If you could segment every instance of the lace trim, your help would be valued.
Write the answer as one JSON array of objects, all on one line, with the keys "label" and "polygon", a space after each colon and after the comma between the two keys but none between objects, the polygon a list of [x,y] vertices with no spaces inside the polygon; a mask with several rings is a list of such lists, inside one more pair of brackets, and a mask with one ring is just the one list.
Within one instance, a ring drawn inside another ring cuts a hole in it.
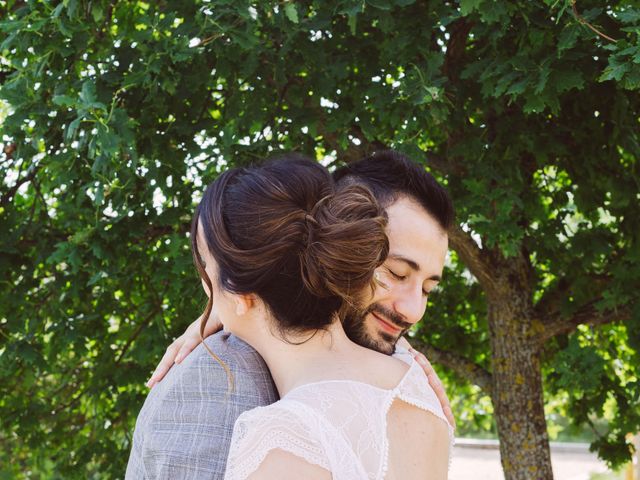
[{"label": "lace trim", "polygon": [[[234,430],[231,448],[228,459],[225,480],[244,480],[256,470],[272,450],[280,449],[297,456],[312,464],[317,465],[329,471],[330,466],[327,460],[327,456],[321,442],[317,442],[311,436],[309,426],[305,426],[302,431],[298,429],[305,423],[288,408],[272,408],[279,403],[270,406],[260,407],[244,413],[237,419]],[[273,423],[276,418],[284,423],[277,426]],[[307,405],[299,405],[304,410],[308,410]]]},{"label": "lace trim", "polygon": [[383,454],[382,458],[382,462],[377,478],[383,479],[386,475],[388,470],[389,450],[389,441],[387,435],[388,421],[387,419],[389,411],[394,402],[396,398],[396,395],[391,395],[387,400],[385,404],[384,411],[384,419],[383,426],[384,430],[382,438],[382,450]]},{"label": "lace trim", "polygon": [[236,458],[229,458],[225,480],[242,480],[250,476],[261,464],[270,452],[275,449],[281,449],[299,457],[312,464],[317,465],[329,471],[330,467],[325,460],[322,449],[310,449],[308,445],[304,446],[298,439],[283,432],[274,431],[264,436],[264,441],[260,443],[259,449],[254,450],[250,453],[245,451],[242,452],[244,458],[240,461]]}]

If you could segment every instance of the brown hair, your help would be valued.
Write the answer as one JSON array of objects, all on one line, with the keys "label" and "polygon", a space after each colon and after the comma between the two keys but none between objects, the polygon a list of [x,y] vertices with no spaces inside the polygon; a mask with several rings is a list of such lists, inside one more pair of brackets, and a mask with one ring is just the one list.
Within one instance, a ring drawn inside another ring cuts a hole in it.
[{"label": "brown hair", "polygon": [[415,162],[400,152],[392,150],[377,151],[367,158],[351,163],[336,170],[333,176],[338,185],[358,184],[367,186],[382,206],[386,208],[402,196],[406,196],[419,204],[437,221],[444,232],[448,231],[454,223],[455,214],[451,199],[446,189],[436,181],[432,175],[426,171],[424,165]]},{"label": "brown hair", "polygon": [[[355,185],[336,190],[330,174],[318,163],[298,155],[291,154],[261,165],[226,171],[208,186],[196,210],[192,224],[191,237],[194,260],[200,276],[211,291],[212,283],[199,258],[196,242],[199,220],[207,247],[218,264],[218,278],[214,279],[222,288],[234,293],[253,293],[259,296],[270,310],[280,333],[316,331],[329,325],[345,304],[356,305],[363,289],[372,285],[374,269],[384,261],[388,253],[388,241],[384,230],[387,222],[386,214],[366,187]],[[211,296],[203,315],[203,328],[212,308]]]}]

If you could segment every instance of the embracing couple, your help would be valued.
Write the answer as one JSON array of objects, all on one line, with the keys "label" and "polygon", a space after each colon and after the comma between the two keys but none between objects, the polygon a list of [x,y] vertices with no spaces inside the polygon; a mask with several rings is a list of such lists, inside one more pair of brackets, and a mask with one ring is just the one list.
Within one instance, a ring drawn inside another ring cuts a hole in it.
[{"label": "embracing couple", "polygon": [[[453,209],[447,193],[426,171],[398,152],[384,151],[336,171],[333,177],[317,162],[292,154],[251,167],[228,170],[208,186],[194,215],[191,232],[193,257],[209,300],[203,316],[202,331],[225,329],[207,338],[151,390],[137,420],[126,479],[362,479],[446,479],[453,433],[451,412],[442,388],[425,358],[411,350],[402,335],[423,316],[429,294],[440,281],[448,245],[447,232],[453,221]],[[182,343],[188,351],[198,334],[194,324],[169,351],[151,382],[156,383]]]}]

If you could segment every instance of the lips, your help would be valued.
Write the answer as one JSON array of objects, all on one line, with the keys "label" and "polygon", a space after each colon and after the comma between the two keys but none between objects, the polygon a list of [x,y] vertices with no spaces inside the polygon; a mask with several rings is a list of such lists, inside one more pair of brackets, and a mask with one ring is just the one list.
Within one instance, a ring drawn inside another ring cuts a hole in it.
[{"label": "lips", "polygon": [[371,312],[371,313],[378,322],[381,327],[383,331],[393,335],[398,335],[402,330],[388,321],[384,319],[375,313]]}]

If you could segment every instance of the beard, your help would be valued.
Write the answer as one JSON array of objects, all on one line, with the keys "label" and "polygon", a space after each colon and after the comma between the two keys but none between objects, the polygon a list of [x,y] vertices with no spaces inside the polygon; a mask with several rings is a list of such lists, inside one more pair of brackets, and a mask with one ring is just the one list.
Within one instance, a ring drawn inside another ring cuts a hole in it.
[{"label": "beard", "polygon": [[[413,324],[407,322],[397,313],[377,303],[373,303],[363,311],[353,311],[349,312],[344,316],[343,325],[346,334],[350,340],[359,345],[387,355],[393,354],[398,341]],[[401,329],[399,333],[394,335],[373,327],[367,328],[367,316],[374,313],[389,323]]]}]

